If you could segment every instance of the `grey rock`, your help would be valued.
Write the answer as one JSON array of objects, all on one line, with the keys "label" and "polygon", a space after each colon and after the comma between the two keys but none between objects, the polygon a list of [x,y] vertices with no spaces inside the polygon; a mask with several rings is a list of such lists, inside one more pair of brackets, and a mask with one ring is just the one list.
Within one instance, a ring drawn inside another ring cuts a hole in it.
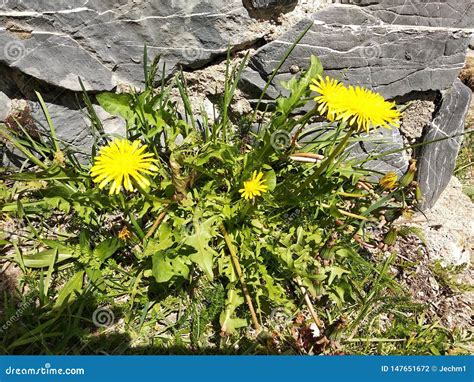
[{"label": "grey rock", "polygon": [[409,162],[408,158],[404,150],[404,144],[399,129],[393,128],[390,130],[383,128],[369,132],[369,134],[361,134],[360,141],[350,146],[351,154],[351,159],[361,162],[361,166],[365,169],[373,171],[372,179],[379,179],[387,173],[392,171],[401,176],[407,171]]},{"label": "grey rock", "polygon": [[438,27],[467,28],[474,28],[474,3],[470,0],[431,0],[427,1],[417,0],[342,0],[342,4],[349,4],[361,6],[364,11],[368,11],[387,24]]},{"label": "grey rock", "polygon": [[[75,104],[72,100],[71,94],[63,94],[65,105],[59,105],[55,103],[45,102],[56,130],[61,149],[68,149],[78,154],[78,159],[84,163],[90,160],[91,150],[94,140],[93,134],[91,132],[91,122],[85,110]],[[4,121],[10,112],[14,111],[18,108],[28,108],[28,113],[31,117],[32,124],[27,130],[31,129],[29,134],[33,135],[31,131],[39,131],[47,135],[49,134],[49,128],[46,119],[38,101],[12,100],[4,94],[0,92],[0,122]],[[126,127],[125,123],[122,119],[112,116],[99,106],[94,105],[95,111],[102,122],[105,133],[111,136],[125,136]],[[6,150],[0,139],[0,145],[2,148],[0,151],[0,163],[4,166],[14,166],[19,167],[25,159],[23,155],[8,144]],[[3,106],[4,102],[8,107],[6,113],[3,113]]]},{"label": "grey rock", "polygon": [[[398,128],[387,129],[382,128],[365,133],[360,134],[357,141],[349,146],[347,150],[348,158],[356,165],[372,172],[371,180],[376,181],[387,173],[392,171],[401,176],[408,170],[409,159],[404,150],[404,144],[403,139]],[[310,125],[301,133],[299,142],[301,145],[308,144],[323,139],[326,134],[333,128],[328,128],[326,123],[315,123]]]},{"label": "grey rock", "polygon": [[303,31],[313,22],[311,28],[283,65],[270,87],[267,97],[272,99],[284,92],[279,83],[291,77],[291,67],[297,66],[303,69],[308,68],[310,55],[316,55],[321,59],[327,75],[340,79],[344,82],[371,88],[388,98],[404,95],[414,91],[443,90],[449,88],[456,78],[463,66],[470,37],[470,31],[425,27],[384,25],[377,15],[365,7],[349,6],[332,6],[313,15],[313,20],[302,21],[277,40],[260,48],[252,58],[242,80],[242,89],[252,97],[258,98],[263,88],[261,84],[266,82],[281,59]]},{"label": "grey rock", "polygon": [[7,117],[9,113],[11,106],[11,101],[9,97],[2,92],[0,90],[0,122],[5,120]]},{"label": "grey rock", "polygon": [[284,12],[288,12],[294,9],[298,3],[298,0],[243,0],[243,3],[249,12],[250,15],[254,17],[269,18],[273,18]]},{"label": "grey rock", "polygon": [[[60,105],[52,104],[47,104],[48,109],[54,124],[56,126],[58,138],[64,145],[82,151],[84,155],[89,155],[91,146],[92,148],[93,139],[89,128],[90,124],[85,114],[82,110],[74,110]],[[44,129],[48,128],[44,125],[44,117],[41,109],[33,114],[34,118],[41,124]]]},{"label": "grey rock", "polygon": [[[90,156],[94,138],[91,132],[91,122],[85,109],[69,106],[46,103],[47,107],[57,131],[58,138],[61,142],[61,147],[67,147],[74,151],[79,153],[82,159],[87,160]],[[124,137],[126,130],[125,121],[119,118],[112,116],[99,106],[94,105],[95,112],[101,121],[103,125],[105,133],[111,136],[117,136]],[[48,129],[44,115],[38,104],[36,108],[34,102],[29,102],[32,107],[33,111],[32,115],[40,129],[48,133]]]},{"label": "grey rock", "polygon": [[225,54],[229,46],[240,48],[252,44],[264,35],[265,31],[251,18],[240,0],[229,0],[224,2],[219,0],[197,1],[180,0],[148,1],[140,0],[60,1],[13,0],[0,2],[0,26],[0,45],[5,48],[0,50],[0,61],[31,76],[56,86],[75,91],[80,90],[77,77],[83,78],[87,89],[93,91],[107,91],[122,83],[140,85],[143,78],[143,58],[144,44],[148,46],[149,56],[162,55],[162,65],[166,65],[166,76],[172,73],[180,66],[197,68],[213,60],[216,56]]},{"label": "grey rock", "polygon": [[66,89],[77,91],[81,90],[78,78],[82,77],[86,90],[112,90],[114,86],[112,82],[112,72],[86,51],[73,39],[68,36],[58,36],[47,33],[34,34],[32,38],[24,40],[14,38],[7,32],[0,31],[0,45],[5,47],[0,53],[0,61],[7,63],[10,67],[18,69],[30,76]]},{"label": "grey rock", "polygon": [[[126,137],[126,122],[122,119],[114,116],[105,111],[103,108],[97,105],[93,106],[98,117],[101,121],[104,129],[104,132],[108,135],[118,137]],[[89,124],[89,121],[86,122]]]},{"label": "grey rock", "polygon": [[[66,145],[76,146],[87,155],[93,142],[88,128],[89,122],[83,111],[75,102],[76,92],[80,90],[78,77],[82,77],[86,89],[92,92],[109,91],[122,84],[141,85],[143,77],[143,46],[147,44],[150,58],[161,53],[165,76],[169,76],[181,66],[191,70],[206,65],[225,53],[229,45],[235,49],[245,48],[260,40],[269,30],[269,24],[253,19],[257,14],[271,18],[294,7],[296,0],[150,0],[105,0],[101,1],[73,0],[68,1],[0,0],[0,119],[4,118],[9,100],[34,99],[33,90],[40,90],[45,97],[60,137]],[[443,91],[451,87],[464,63],[474,21],[472,0],[343,0],[343,4],[334,4],[295,25],[287,33],[261,48],[253,58],[242,79],[242,88],[252,96],[258,98],[268,79],[281,58],[304,29],[312,22],[311,29],[283,66],[268,90],[263,103],[270,103],[285,91],[278,83],[292,77],[297,69],[306,70],[311,53],[321,58],[327,74],[348,83],[369,87],[390,98],[418,92]],[[376,131],[352,148],[352,154],[357,160],[400,149],[403,145],[398,129]],[[455,130],[462,124],[462,107],[466,93],[457,81],[452,91],[447,93],[437,117],[438,135],[449,125]],[[446,175],[449,171],[456,151],[442,148],[443,153],[422,152],[420,176],[425,173],[427,200],[435,199],[444,184],[445,173],[439,182],[435,182],[426,158],[435,161],[446,161]],[[365,166],[381,174],[391,171],[405,172],[407,164],[405,156],[398,152],[373,161],[366,161]],[[98,109],[108,134],[123,134],[124,123]],[[44,125],[44,120],[36,102],[30,102],[35,117]],[[449,107],[458,109],[448,121]]]},{"label": "grey rock", "polygon": [[298,0],[249,0],[250,5],[255,9],[276,9],[292,7],[296,6],[298,2]]},{"label": "grey rock", "polygon": [[[421,149],[419,155],[417,181],[419,182],[421,190],[424,196],[424,200],[421,206],[424,209],[429,209],[434,205],[447,186],[451,178],[456,163],[456,159],[460,149],[463,139],[462,134],[464,130],[464,121],[469,109],[472,91],[459,80],[456,80],[453,86],[445,94],[436,116],[425,135],[424,140],[425,145]],[[452,138],[435,143],[429,143],[440,139],[452,137]]]}]

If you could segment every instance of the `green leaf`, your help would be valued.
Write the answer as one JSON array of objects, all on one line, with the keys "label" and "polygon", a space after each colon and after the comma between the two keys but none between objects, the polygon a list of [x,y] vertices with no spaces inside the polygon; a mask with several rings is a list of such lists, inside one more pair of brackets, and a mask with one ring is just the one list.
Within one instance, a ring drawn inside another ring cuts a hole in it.
[{"label": "green leaf", "polygon": [[336,278],[340,277],[345,274],[350,274],[350,272],[346,270],[336,266],[332,266],[325,269],[327,270],[325,271],[329,271],[328,285],[331,285]]},{"label": "green leaf", "polygon": [[76,299],[77,295],[82,291],[83,284],[85,271],[79,271],[66,282],[66,284],[62,287],[55,304],[54,307],[57,308],[61,307],[64,303],[69,303]]},{"label": "green leaf", "polygon": [[197,264],[200,269],[206,274],[208,278],[212,281],[214,277],[213,272],[213,262],[214,258],[217,253],[208,246],[207,249],[195,253],[189,256],[190,260]]},{"label": "green leaf", "polygon": [[148,132],[146,136],[149,138],[153,138],[156,135],[162,132],[164,127],[166,126],[166,122],[158,111],[153,111],[151,112],[146,113],[145,111],[144,116],[148,122],[151,126],[154,126],[154,128]]},{"label": "green leaf", "polygon": [[178,256],[174,257],[168,252],[160,252],[154,254],[152,260],[153,264],[152,269],[153,275],[158,283],[162,283],[170,281],[173,277],[178,276],[185,278],[189,277],[189,268],[184,258]]},{"label": "green leaf", "polygon": [[437,348],[435,347],[437,346],[431,345],[429,348],[432,354],[436,356],[440,356],[441,354]]},{"label": "green leaf", "polygon": [[144,250],[143,256],[147,257],[166,250],[172,247],[174,243],[173,239],[172,230],[168,223],[162,223],[157,230],[154,238],[149,239]]},{"label": "green leaf", "polygon": [[41,240],[41,242],[53,249],[57,249],[60,252],[66,254],[73,254],[75,249],[71,246],[64,244],[59,241],[52,240],[46,239]]},{"label": "green leaf", "polygon": [[265,179],[264,177],[265,184],[268,188],[268,191],[273,191],[276,187],[277,180],[276,175],[274,170],[271,170],[265,173]]},{"label": "green leaf", "polygon": [[328,294],[333,302],[334,302],[340,307],[342,306],[345,301],[344,294],[345,296],[345,292],[344,288],[338,286],[334,286],[332,289],[332,291],[328,292]]},{"label": "green leaf", "polygon": [[96,288],[101,291],[105,291],[106,287],[105,281],[103,277],[103,273],[100,271],[101,270],[88,268],[86,271],[89,281],[90,284],[95,288]]},{"label": "green leaf", "polygon": [[7,127],[3,124],[0,124],[0,135],[2,136],[9,141],[20,151],[33,163],[37,165],[41,168],[46,170],[49,167],[45,164],[39,159],[25,146],[17,139],[13,137],[5,127]]},{"label": "green leaf", "polygon": [[59,250],[55,249],[44,251],[34,255],[28,256],[23,256],[24,265],[28,268],[45,268],[50,266],[52,259],[56,256],[56,252],[58,252],[55,264],[57,264],[72,258],[74,257],[72,253],[64,253]]},{"label": "green leaf", "polygon": [[46,276],[44,284],[43,293],[43,295],[47,297],[52,278],[52,275],[55,267],[57,251],[55,251],[55,255],[51,257],[50,262]]},{"label": "green leaf", "polygon": [[40,191],[45,207],[52,209],[56,208],[68,214],[70,210],[70,201],[72,198],[73,192],[68,188],[64,186],[54,186]]},{"label": "green leaf", "polygon": [[96,98],[102,108],[109,113],[115,116],[121,117],[127,121],[133,119],[134,113],[131,107],[132,96],[129,94],[115,94],[106,92],[108,93],[102,93],[97,95]]},{"label": "green leaf", "polygon": [[112,256],[122,245],[120,241],[116,238],[110,238],[99,244],[94,250],[94,254],[99,260],[102,263]]},{"label": "green leaf", "polygon": [[225,310],[221,313],[220,318],[221,331],[224,333],[230,334],[234,333],[236,329],[247,326],[248,324],[247,320],[234,317],[233,316],[237,308],[244,303],[245,299],[241,296],[240,291],[231,288],[228,292],[228,297],[226,301],[226,306]]},{"label": "green leaf", "polygon": [[213,278],[213,265],[214,257],[217,256],[217,252],[209,246],[209,242],[214,236],[213,228],[216,218],[212,217],[201,224],[197,219],[193,221],[194,227],[194,233],[191,235],[185,238],[184,243],[195,249],[195,252],[189,257],[207,276],[212,282]]},{"label": "green leaf", "polygon": [[42,109],[50,130],[50,137],[52,141],[54,148],[56,152],[60,150],[58,136],[57,138],[56,130],[48,109],[40,93],[36,92],[35,93],[40,103]]},{"label": "green leaf", "polygon": [[323,71],[322,65],[319,59],[315,56],[311,56],[311,63],[309,69],[298,81],[294,76],[290,81],[282,83],[283,87],[290,91],[290,96],[286,98],[279,98],[277,101],[278,108],[286,119],[286,117],[293,109],[303,105],[305,101],[303,100],[310,94],[309,86],[312,79],[318,77]]},{"label": "green leaf", "polygon": [[224,254],[224,256],[220,256],[218,260],[219,272],[219,274],[224,276],[227,277],[230,282],[235,282],[238,280],[232,261],[230,257]]}]

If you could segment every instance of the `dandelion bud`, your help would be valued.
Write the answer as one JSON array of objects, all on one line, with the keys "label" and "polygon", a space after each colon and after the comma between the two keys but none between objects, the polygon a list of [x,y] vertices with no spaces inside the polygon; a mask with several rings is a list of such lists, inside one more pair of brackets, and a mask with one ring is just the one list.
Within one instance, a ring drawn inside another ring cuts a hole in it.
[{"label": "dandelion bud", "polygon": [[414,180],[416,172],[417,172],[417,161],[415,160],[411,160],[408,172],[401,178],[400,183],[402,187],[406,187],[407,186]]},{"label": "dandelion bud", "polygon": [[415,193],[415,197],[418,202],[421,202],[424,198],[423,194],[419,185],[418,183],[416,186]]}]

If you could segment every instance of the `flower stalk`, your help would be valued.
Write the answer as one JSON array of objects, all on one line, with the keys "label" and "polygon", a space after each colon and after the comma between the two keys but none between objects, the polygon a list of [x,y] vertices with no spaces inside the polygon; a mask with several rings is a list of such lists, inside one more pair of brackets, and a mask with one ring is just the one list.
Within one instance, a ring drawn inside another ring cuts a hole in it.
[{"label": "flower stalk", "polygon": [[225,227],[222,223],[219,228],[222,233],[230,254],[234,268],[238,276],[239,280],[241,284],[245,299],[250,312],[254,328],[258,332],[262,329],[258,321],[256,313],[248,288],[247,284],[245,280],[238,256],[232,242],[232,240]]},{"label": "flower stalk", "polygon": [[305,182],[301,185],[297,192],[298,195],[305,189],[326,170],[333,162],[345,149],[351,137],[356,130],[356,126],[349,129],[349,130],[341,141],[340,141],[338,145],[326,160],[323,161],[320,166],[316,169],[314,173],[307,178]]}]

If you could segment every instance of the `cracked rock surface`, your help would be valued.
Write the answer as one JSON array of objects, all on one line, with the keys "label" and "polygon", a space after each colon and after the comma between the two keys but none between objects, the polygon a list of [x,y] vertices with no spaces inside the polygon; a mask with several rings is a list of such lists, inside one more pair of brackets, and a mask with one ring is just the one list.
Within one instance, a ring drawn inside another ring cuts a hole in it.
[{"label": "cracked rock surface", "polygon": [[0,61],[29,75],[53,85],[75,91],[81,90],[77,80],[78,75],[85,80],[88,90],[99,91],[112,90],[119,82],[140,83],[143,76],[143,51],[146,43],[151,57],[161,53],[169,74],[180,65],[187,67],[197,67],[209,62],[217,55],[225,53],[228,46],[241,47],[252,44],[264,35],[262,23],[251,18],[240,0],[220,1],[216,0],[200,1],[170,0],[166,1],[93,0],[58,1],[13,0],[0,7],[0,29],[0,45],[4,47],[0,53]]},{"label": "cracked rock surface", "polygon": [[424,142],[426,145],[421,148],[419,156],[419,166],[417,178],[425,198],[422,208],[427,209],[433,206],[449,183],[455,167],[457,157],[463,140],[464,124],[470,105],[472,93],[469,88],[457,79],[452,87],[445,94],[436,117],[433,121],[427,128],[427,132],[424,136]]},{"label": "cracked rock surface", "polygon": [[[311,19],[303,20],[283,36],[260,49],[253,57],[243,79],[243,86],[251,96],[256,96],[281,59],[298,37],[308,26],[313,25],[282,67],[272,84],[268,96],[275,99],[282,90],[278,83],[291,77],[290,67],[295,66],[305,69],[309,64],[309,56],[314,55],[320,57],[327,74],[349,83],[369,87],[389,98],[405,95],[415,91],[443,90],[450,87],[463,67],[471,35],[468,29],[452,28],[453,19],[449,16],[439,18],[437,27],[425,24],[423,15],[407,19],[403,17],[388,21],[381,17],[381,13],[371,6],[341,5],[334,5],[312,15]],[[473,8],[464,9],[458,5],[464,1],[451,1],[447,3],[457,4],[460,10],[457,14],[459,18],[468,18]],[[467,20],[474,24],[474,17]],[[378,6],[388,3],[380,1]],[[463,3],[473,4],[469,0]]]}]

